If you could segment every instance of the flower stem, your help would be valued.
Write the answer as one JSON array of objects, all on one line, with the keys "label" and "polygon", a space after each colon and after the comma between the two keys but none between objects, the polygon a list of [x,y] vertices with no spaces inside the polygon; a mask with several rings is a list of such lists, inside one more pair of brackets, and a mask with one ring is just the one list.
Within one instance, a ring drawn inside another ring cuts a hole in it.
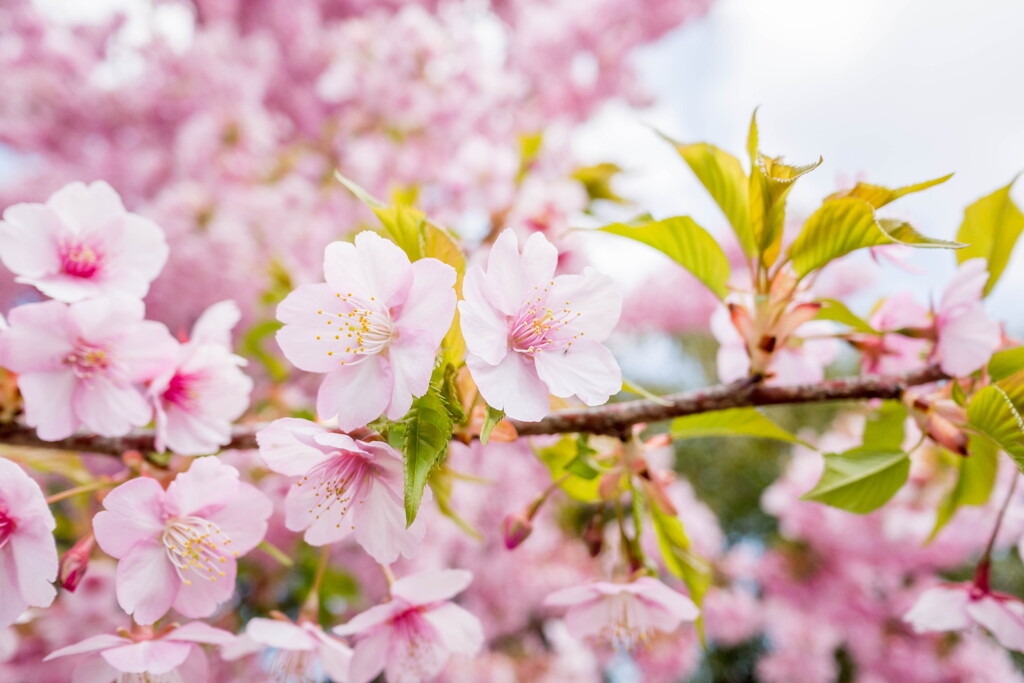
[{"label": "flower stem", "polygon": [[330,546],[324,546],[321,551],[316,570],[309,592],[299,614],[299,621],[310,621],[318,624],[320,603],[319,592],[329,563],[330,553]]},{"label": "flower stem", "polygon": [[976,568],[974,584],[987,593],[989,589],[989,573],[991,561],[991,554],[1009,504],[1013,498],[1019,477],[1019,475],[1015,472],[1006,497],[999,511],[988,542]]},{"label": "flower stem", "polygon": [[265,540],[258,545],[258,548],[267,554],[283,566],[289,568],[294,566],[294,562],[286,553],[269,542]]},{"label": "flower stem", "polygon": [[384,564],[380,564],[379,566],[386,580],[389,587],[393,585],[396,580],[395,576],[389,565]]},{"label": "flower stem", "polygon": [[50,496],[45,499],[48,504],[52,504],[83,493],[87,493],[100,490],[117,485],[120,482],[107,480],[104,479],[69,489]]}]

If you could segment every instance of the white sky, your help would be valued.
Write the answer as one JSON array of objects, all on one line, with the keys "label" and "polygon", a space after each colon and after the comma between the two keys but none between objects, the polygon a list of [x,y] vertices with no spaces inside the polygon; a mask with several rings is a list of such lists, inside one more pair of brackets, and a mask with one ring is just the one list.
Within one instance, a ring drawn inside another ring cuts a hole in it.
[{"label": "white sky", "polygon": [[[578,139],[577,151],[589,162],[613,160],[632,172],[618,185],[620,192],[638,200],[656,216],[689,214],[710,230],[724,229],[724,220],[674,151],[654,136],[644,123],[653,124],[679,140],[711,142],[742,157],[749,116],[757,105],[763,151],[804,163],[824,156],[825,165],[800,181],[790,196],[790,207],[808,212],[844,178],[865,174],[872,181],[893,187],[956,172],[948,183],[896,203],[889,214],[905,217],[927,235],[953,238],[968,204],[1009,182],[1024,166],[1024,2],[984,0],[717,0],[707,18],[684,27],[638,55],[641,74],[659,99],[655,109],[639,114],[611,105]],[[992,297],[994,310],[1020,333],[1024,322],[1018,297],[1024,285],[1024,246],[1020,246]],[[939,289],[952,270],[955,259],[946,251],[918,251],[912,262],[928,270],[927,276],[897,276],[898,284],[922,293]],[[601,267],[614,270],[624,279],[633,280],[640,269],[617,248],[614,257],[597,254]],[[1024,205],[1024,178],[1013,194]],[[642,247],[635,248],[636,259],[650,258]]]}]

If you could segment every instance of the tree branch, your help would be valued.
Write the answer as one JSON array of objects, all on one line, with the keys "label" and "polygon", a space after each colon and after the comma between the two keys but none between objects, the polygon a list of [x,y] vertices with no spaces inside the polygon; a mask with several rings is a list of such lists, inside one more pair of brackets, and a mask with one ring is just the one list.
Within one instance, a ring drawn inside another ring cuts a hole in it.
[{"label": "tree branch", "polygon": [[[635,424],[656,422],[682,416],[734,408],[770,405],[813,403],[848,400],[883,399],[898,399],[908,387],[934,382],[949,378],[936,364],[900,375],[887,377],[863,376],[831,380],[818,384],[787,386],[769,386],[747,380],[664,396],[661,401],[642,399],[589,408],[556,411],[539,422],[511,421],[520,436],[582,432],[611,435],[623,435]],[[154,449],[153,430],[138,430],[121,437],[105,437],[89,434],[76,435],[59,441],[50,442],[39,439],[34,429],[15,423],[2,423],[0,427],[0,444],[28,447],[117,455],[129,450],[148,452]],[[236,425],[231,441],[224,449],[256,449],[255,435],[264,423]]]}]

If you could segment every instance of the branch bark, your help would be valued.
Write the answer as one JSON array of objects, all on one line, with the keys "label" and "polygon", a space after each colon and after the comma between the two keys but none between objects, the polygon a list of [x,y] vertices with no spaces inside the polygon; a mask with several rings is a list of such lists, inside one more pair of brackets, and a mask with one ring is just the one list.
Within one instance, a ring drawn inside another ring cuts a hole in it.
[{"label": "branch bark", "polygon": [[[873,399],[898,399],[908,387],[930,383],[950,378],[936,364],[900,375],[887,377],[861,376],[826,381],[819,384],[788,386],[769,386],[747,380],[664,396],[661,401],[642,399],[589,408],[556,411],[539,422],[511,421],[520,436],[583,432],[610,435],[624,435],[634,424],[652,423],[682,416],[734,408],[773,405]],[[0,444],[18,446],[113,455],[119,456],[129,450],[146,452],[154,450],[153,430],[138,430],[121,437],[106,437],[90,434],[80,434],[58,441],[50,442],[39,439],[34,429],[15,423],[2,423],[0,427]],[[261,423],[236,425],[231,441],[224,449],[256,449],[255,433],[265,425]]]}]

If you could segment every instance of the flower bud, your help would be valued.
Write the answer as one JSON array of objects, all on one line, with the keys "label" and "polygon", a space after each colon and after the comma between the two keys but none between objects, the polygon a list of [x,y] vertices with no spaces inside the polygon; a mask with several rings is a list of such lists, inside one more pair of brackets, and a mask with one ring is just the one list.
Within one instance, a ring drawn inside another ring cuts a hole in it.
[{"label": "flower bud", "polygon": [[533,526],[529,508],[512,513],[505,517],[502,523],[502,531],[505,545],[510,550],[514,549],[526,540],[533,530]]},{"label": "flower bud", "polygon": [[69,592],[74,592],[88,570],[89,557],[95,544],[95,536],[91,533],[81,539],[61,557],[59,568],[59,578],[61,586]]}]

